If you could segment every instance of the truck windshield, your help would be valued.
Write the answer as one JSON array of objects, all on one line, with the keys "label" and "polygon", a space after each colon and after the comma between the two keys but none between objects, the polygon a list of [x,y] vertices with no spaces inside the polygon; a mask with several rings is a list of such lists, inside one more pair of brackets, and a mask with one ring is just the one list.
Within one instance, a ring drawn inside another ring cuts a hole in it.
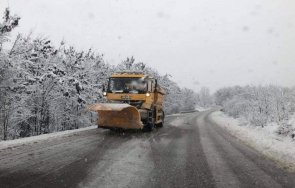
[{"label": "truck windshield", "polygon": [[141,93],[145,93],[147,90],[147,84],[144,80],[143,78],[110,78],[108,86],[108,92],[117,93],[134,93],[138,94]]}]

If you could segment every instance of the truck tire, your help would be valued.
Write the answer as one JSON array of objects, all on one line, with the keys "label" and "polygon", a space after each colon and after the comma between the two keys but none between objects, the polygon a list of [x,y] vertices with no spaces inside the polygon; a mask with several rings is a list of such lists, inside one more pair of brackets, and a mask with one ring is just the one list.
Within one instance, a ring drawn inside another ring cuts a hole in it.
[{"label": "truck tire", "polygon": [[165,114],[163,110],[161,110],[162,114],[161,121],[162,119],[162,122],[158,124],[157,123],[157,127],[163,127],[164,124]]},{"label": "truck tire", "polygon": [[145,125],[143,130],[146,132],[150,132],[153,131],[153,130],[155,126],[154,110],[153,110],[149,112],[148,119]]}]

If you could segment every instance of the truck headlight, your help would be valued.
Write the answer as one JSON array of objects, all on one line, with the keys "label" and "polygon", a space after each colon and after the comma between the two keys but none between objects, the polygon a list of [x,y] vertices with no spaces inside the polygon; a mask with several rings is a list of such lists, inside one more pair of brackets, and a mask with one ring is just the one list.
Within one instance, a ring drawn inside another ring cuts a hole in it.
[{"label": "truck headlight", "polygon": [[146,93],[146,96],[149,97],[150,95],[150,93]]},{"label": "truck headlight", "polygon": [[107,92],[103,92],[103,96],[106,96],[107,94]]}]

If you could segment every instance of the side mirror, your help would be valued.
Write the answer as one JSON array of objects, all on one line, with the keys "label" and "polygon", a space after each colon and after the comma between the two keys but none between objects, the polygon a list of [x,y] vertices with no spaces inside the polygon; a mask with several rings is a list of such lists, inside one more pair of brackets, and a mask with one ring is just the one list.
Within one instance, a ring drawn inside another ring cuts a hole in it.
[{"label": "side mirror", "polygon": [[106,91],[105,86],[104,84],[103,87],[102,92],[105,92]]}]

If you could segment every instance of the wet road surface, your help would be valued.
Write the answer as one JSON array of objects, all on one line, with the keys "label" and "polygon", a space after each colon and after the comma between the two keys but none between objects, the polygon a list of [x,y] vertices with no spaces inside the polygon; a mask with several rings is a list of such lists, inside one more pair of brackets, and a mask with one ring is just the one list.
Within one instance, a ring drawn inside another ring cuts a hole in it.
[{"label": "wet road surface", "polygon": [[212,111],[175,115],[167,117],[164,127],[157,129],[150,133],[134,132],[119,133],[100,129],[95,129],[78,132],[60,137],[37,141],[0,149],[0,188],[11,187],[82,187],[144,187],[217,187],[257,187],[261,188],[284,187],[295,187],[295,175],[280,168],[277,164],[241,142],[236,138],[230,135],[213,122],[210,115]]}]

